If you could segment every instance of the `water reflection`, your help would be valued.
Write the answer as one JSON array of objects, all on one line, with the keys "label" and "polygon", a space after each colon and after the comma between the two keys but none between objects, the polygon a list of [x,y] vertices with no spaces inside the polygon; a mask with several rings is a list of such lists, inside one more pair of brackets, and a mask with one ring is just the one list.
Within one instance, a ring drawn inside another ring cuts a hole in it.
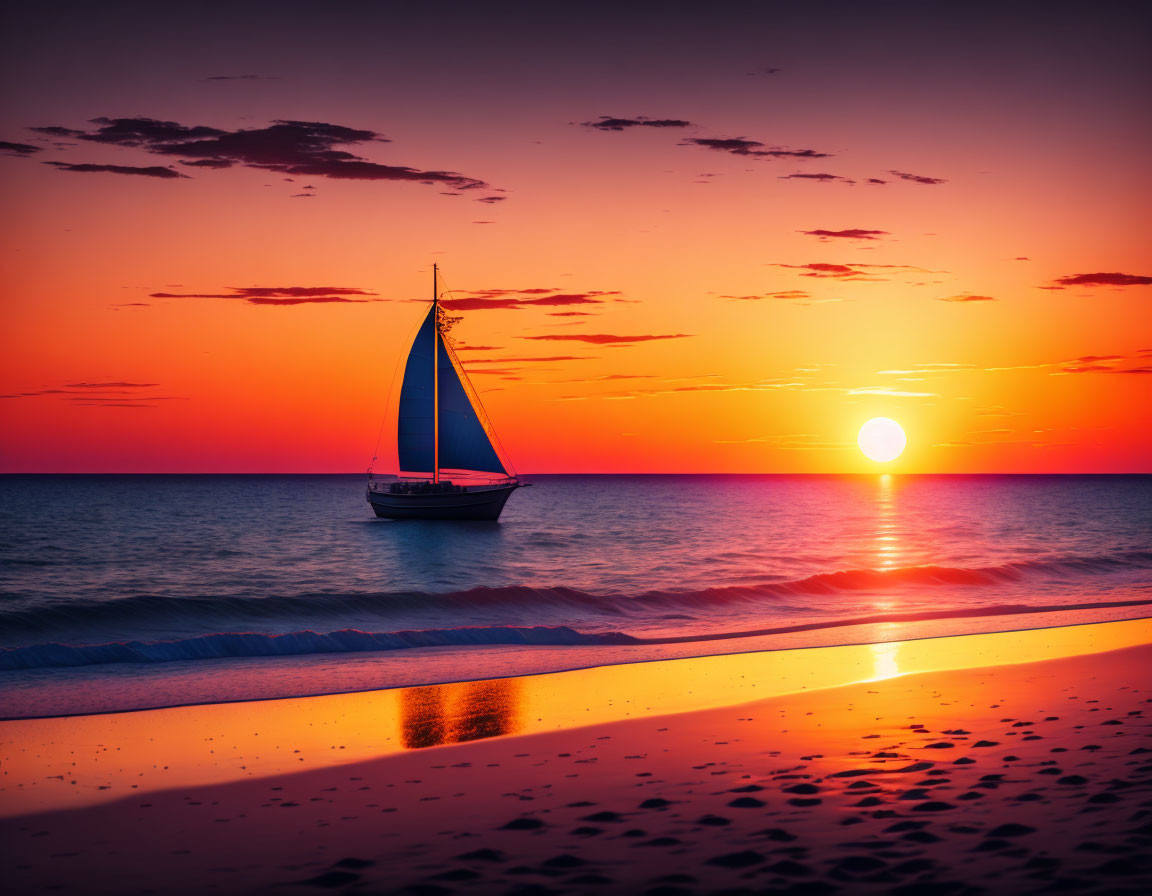
[{"label": "water reflection", "polygon": [[902,552],[898,537],[895,532],[896,526],[895,486],[891,474],[883,474],[879,477],[876,501],[875,547],[876,559],[875,568],[883,570],[897,566],[897,559]]},{"label": "water reflection", "polygon": [[523,681],[519,679],[500,679],[496,680],[404,689],[400,695],[400,715],[402,744],[410,750],[448,743],[457,743],[488,738],[516,732],[520,727],[520,709]]},{"label": "water reflection", "polygon": [[896,677],[901,674],[898,662],[898,656],[901,646],[901,642],[888,642],[886,643],[877,643],[869,645],[872,654],[873,674],[872,681],[879,681]]}]

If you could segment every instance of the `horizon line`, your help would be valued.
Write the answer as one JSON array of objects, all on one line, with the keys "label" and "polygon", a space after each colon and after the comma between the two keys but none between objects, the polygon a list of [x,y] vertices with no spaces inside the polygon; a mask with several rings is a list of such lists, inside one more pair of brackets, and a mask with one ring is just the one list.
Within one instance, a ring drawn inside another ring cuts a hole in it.
[{"label": "horizon line", "polygon": [[[825,477],[895,475],[906,476],[1152,476],[1152,470],[1095,471],[1091,470],[1047,471],[1005,471],[939,472],[884,470],[868,471],[808,472],[784,471],[673,471],[663,472],[641,471],[614,471],[610,472],[584,471],[577,472],[561,471],[518,473],[518,477],[535,476],[770,476]],[[368,476],[364,471],[346,472],[318,471],[0,471],[0,477],[31,476]]]}]

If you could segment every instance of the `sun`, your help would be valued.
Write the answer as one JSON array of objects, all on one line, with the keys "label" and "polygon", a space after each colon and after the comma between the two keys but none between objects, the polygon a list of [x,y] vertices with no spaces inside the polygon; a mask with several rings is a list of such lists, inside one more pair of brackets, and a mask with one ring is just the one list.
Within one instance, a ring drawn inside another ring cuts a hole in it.
[{"label": "sun", "polygon": [[907,438],[900,424],[890,418],[880,417],[868,420],[861,428],[858,435],[858,443],[861,450],[870,460],[881,463],[886,463],[894,460],[902,454],[907,444]]}]

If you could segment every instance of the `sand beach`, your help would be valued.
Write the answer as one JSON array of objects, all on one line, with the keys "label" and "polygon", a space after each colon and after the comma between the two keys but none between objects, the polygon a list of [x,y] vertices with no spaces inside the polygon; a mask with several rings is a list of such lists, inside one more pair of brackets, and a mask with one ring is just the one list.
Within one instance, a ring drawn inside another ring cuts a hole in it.
[{"label": "sand beach", "polygon": [[1139,620],[1041,630],[681,660],[393,691],[0,723],[4,850],[9,892],[136,893],[713,893],[879,893],[1140,892],[1152,879],[1152,740],[1149,727],[1152,673],[1152,622]]}]

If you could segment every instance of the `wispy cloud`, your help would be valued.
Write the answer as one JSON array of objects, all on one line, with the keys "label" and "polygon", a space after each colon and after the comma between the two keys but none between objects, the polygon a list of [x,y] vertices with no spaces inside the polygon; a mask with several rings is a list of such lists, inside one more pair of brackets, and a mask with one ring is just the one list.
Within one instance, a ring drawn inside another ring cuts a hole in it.
[{"label": "wispy cloud", "polygon": [[801,290],[788,290],[767,293],[763,294],[741,295],[723,295],[719,297],[721,298],[738,301],[783,300],[800,300],[812,298],[809,293]]},{"label": "wispy cloud", "polygon": [[824,183],[831,183],[836,182],[854,185],[857,181],[846,177],[829,173],[795,173],[783,176],[778,179],[802,180],[809,180]]},{"label": "wispy cloud", "polygon": [[602,304],[621,294],[617,291],[592,291],[576,293],[561,293],[548,289],[535,288],[526,290],[494,290],[472,291],[472,295],[459,298],[454,297],[440,300],[445,309],[456,311],[505,310],[538,307],[550,307],[579,305]]},{"label": "wispy cloud", "polygon": [[808,149],[789,149],[782,147],[770,146],[760,141],[739,138],[687,138],[681,145],[699,147],[714,151],[728,153],[739,156],[772,159],[786,158],[803,159],[813,159],[828,158],[831,154]]},{"label": "wispy cloud", "polygon": [[641,127],[664,129],[673,128],[684,128],[692,126],[691,122],[679,119],[652,119],[641,115],[634,118],[623,118],[607,116],[601,116],[598,120],[581,122],[580,126],[602,131],[623,131],[629,129]]},{"label": "wispy cloud", "polygon": [[994,297],[982,295],[966,294],[961,294],[945,297],[938,297],[938,301],[959,303],[976,302],[984,302],[997,301]]},{"label": "wispy cloud", "polygon": [[80,173],[111,173],[123,175],[134,175],[165,179],[186,179],[187,176],[171,168],[159,166],[149,166],[145,167],[114,165],[107,164],[69,163],[54,161],[45,161],[44,164],[55,167],[59,170]]},{"label": "wispy cloud", "polygon": [[469,360],[468,365],[491,364],[527,363],[552,362],[560,362],[580,360],[592,360],[591,356],[527,356],[525,357],[488,357]]},{"label": "wispy cloud", "polygon": [[894,170],[889,170],[889,174],[904,180],[926,185],[939,185],[947,182],[945,179],[925,176]]},{"label": "wispy cloud", "polygon": [[853,229],[837,230],[816,229],[818,230],[800,231],[802,234],[818,237],[824,240],[835,238],[854,240],[877,240],[879,237],[889,235],[889,232],[881,230]]},{"label": "wispy cloud", "polygon": [[0,399],[48,398],[58,400],[76,407],[98,407],[141,408],[156,407],[158,402],[184,401],[189,399],[179,396],[147,394],[149,389],[157,388],[160,384],[128,381],[110,381],[106,382],[83,382],[69,383],[56,387],[48,387],[0,395]]},{"label": "wispy cloud", "polygon": [[18,142],[0,141],[0,153],[14,156],[25,157],[42,151],[43,147]]},{"label": "wispy cloud", "polygon": [[781,450],[836,450],[852,447],[854,442],[830,440],[826,437],[808,433],[799,433],[795,434],[768,435],[739,439],[714,439],[713,444],[760,446]]},{"label": "wispy cloud", "polygon": [[629,336],[605,334],[550,334],[535,336],[523,336],[518,338],[531,340],[546,341],[575,341],[605,345],[621,345],[641,342],[687,338],[694,334],[645,334]]},{"label": "wispy cloud", "polygon": [[162,299],[181,298],[224,299],[242,300],[251,304],[267,306],[291,306],[305,304],[334,304],[376,302],[384,300],[375,297],[376,293],[359,288],[326,286],[310,287],[291,286],[287,287],[227,287],[228,293],[185,293],[181,294],[161,292],[151,293],[149,297]]},{"label": "wispy cloud", "polygon": [[932,397],[938,397],[937,393],[896,390],[880,387],[860,387],[846,390],[848,395],[868,395],[894,397],[913,397],[917,398]]},{"label": "wispy cloud", "polygon": [[817,278],[827,278],[850,281],[877,282],[886,282],[890,277],[881,275],[894,275],[918,273],[947,273],[940,271],[934,271],[907,265],[848,263],[843,264],[831,263],[811,263],[798,265],[779,263],[772,263],[770,266],[802,271],[801,276]]}]

